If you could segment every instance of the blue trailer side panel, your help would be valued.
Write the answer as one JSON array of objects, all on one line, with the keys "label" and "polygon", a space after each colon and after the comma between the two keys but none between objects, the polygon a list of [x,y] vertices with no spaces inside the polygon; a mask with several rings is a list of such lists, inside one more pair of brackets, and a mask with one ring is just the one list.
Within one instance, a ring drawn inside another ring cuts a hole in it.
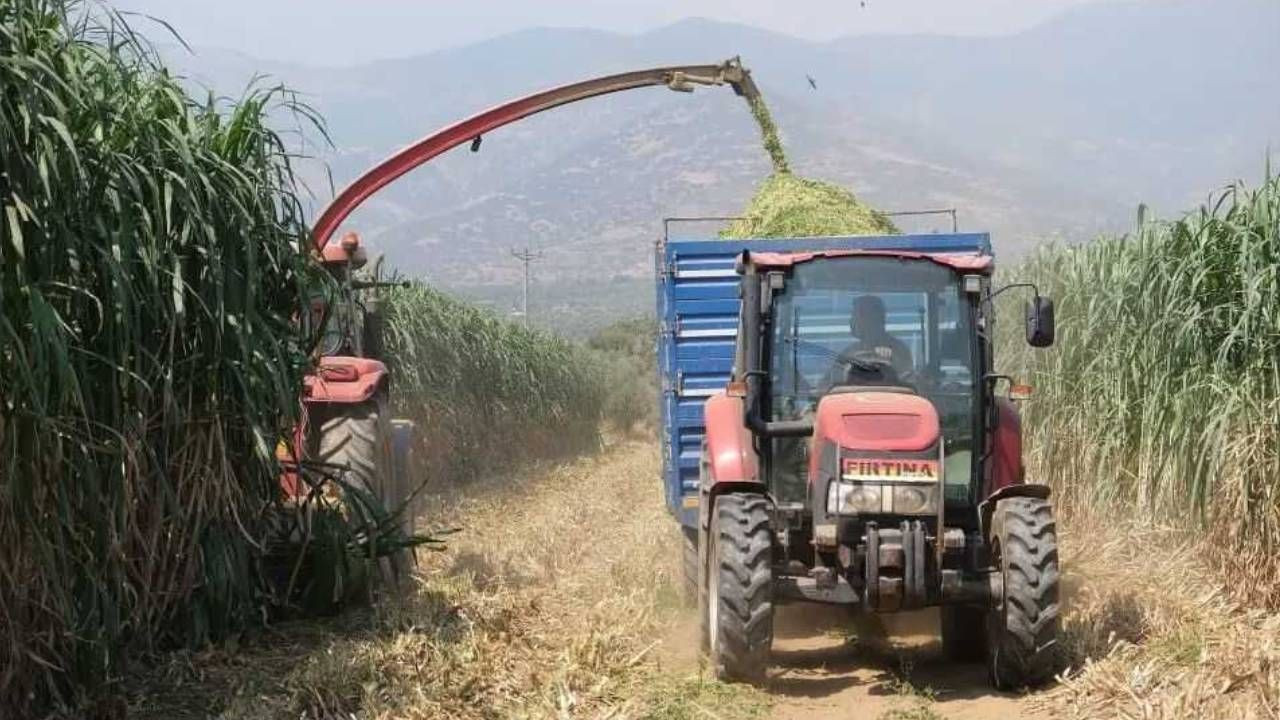
[{"label": "blue trailer side panel", "polygon": [[707,398],[723,389],[731,374],[739,319],[738,278],[733,265],[741,251],[796,251],[830,249],[898,250],[919,252],[990,253],[990,240],[986,233],[943,234],[754,240],[704,239],[669,239],[658,245],[655,260],[657,283],[657,313],[659,322],[658,365],[661,385],[660,408],[664,487],[668,510],[686,527],[697,525],[697,491],[701,446],[704,435],[703,406]]}]

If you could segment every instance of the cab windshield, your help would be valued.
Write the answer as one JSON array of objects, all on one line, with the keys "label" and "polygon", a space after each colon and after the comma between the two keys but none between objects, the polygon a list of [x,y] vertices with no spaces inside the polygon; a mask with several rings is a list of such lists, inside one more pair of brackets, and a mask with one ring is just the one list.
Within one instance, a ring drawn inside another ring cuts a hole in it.
[{"label": "cab windshield", "polygon": [[[949,501],[966,502],[973,456],[975,357],[969,302],[961,287],[959,275],[950,268],[927,260],[864,256],[827,259],[797,264],[772,305],[773,328],[768,350],[770,361],[770,414],[774,420],[796,420],[812,416],[819,399],[837,385],[891,385],[905,387],[930,400],[940,415],[946,449],[945,476]],[[779,492],[785,496],[797,493],[803,499],[807,444],[779,440],[775,442],[774,472]]]}]

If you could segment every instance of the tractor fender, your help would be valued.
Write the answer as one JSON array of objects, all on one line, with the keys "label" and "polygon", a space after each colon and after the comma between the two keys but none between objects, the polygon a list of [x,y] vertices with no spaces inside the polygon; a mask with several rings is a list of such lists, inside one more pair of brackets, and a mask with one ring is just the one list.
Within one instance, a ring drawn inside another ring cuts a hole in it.
[{"label": "tractor fender", "polygon": [[709,521],[711,507],[716,496],[726,491],[747,488],[758,491],[762,488],[753,436],[744,423],[745,410],[743,397],[721,393],[711,397],[704,406],[705,436],[701,464],[699,498],[700,523],[705,527]]},{"label": "tractor fender", "polygon": [[1006,398],[997,398],[996,403],[996,422],[992,435],[990,457],[986,465],[986,474],[983,491],[983,497],[990,497],[1005,488],[1022,484],[1025,479],[1023,459],[1021,421],[1020,414],[1014,403]]},{"label": "tractor fender", "polygon": [[1048,499],[1051,494],[1051,489],[1048,485],[1028,484],[1018,484],[1003,487],[987,497],[978,507],[981,537],[989,543],[990,520],[999,501],[1014,497],[1027,497],[1039,499]]},{"label": "tractor fender", "polygon": [[321,357],[315,373],[307,375],[304,379],[303,400],[308,403],[357,403],[366,401],[388,384],[389,376],[385,363],[368,358],[337,356]]}]

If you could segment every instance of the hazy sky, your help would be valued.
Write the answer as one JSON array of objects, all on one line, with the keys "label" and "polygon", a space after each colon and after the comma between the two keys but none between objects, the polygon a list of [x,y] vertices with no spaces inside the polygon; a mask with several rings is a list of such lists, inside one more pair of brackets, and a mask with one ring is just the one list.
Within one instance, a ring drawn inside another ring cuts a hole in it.
[{"label": "hazy sky", "polygon": [[633,32],[654,28],[692,15],[759,26],[802,37],[821,40],[848,34],[883,33],[1005,34],[1029,27],[1067,8],[1099,0],[864,0],[745,0],[455,0],[113,0],[117,8],[158,16],[171,23],[190,44],[234,49],[261,58],[340,65],[378,58],[405,56],[469,42],[533,26],[589,27]]}]

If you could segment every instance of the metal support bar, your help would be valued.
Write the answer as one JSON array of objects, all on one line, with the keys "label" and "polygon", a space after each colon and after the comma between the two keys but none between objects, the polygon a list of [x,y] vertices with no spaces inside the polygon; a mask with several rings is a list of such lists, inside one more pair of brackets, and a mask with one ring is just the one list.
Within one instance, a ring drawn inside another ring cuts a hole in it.
[{"label": "metal support bar", "polygon": [[876,523],[868,523],[866,527],[866,554],[864,564],[864,587],[863,604],[866,609],[873,610],[877,609],[879,598],[879,532]]},{"label": "metal support bar", "polygon": [[676,217],[668,217],[663,219],[663,241],[669,241],[670,237],[670,228],[672,224],[679,223],[731,222],[734,222],[745,219],[743,216],[678,216]]},{"label": "metal support bar", "polygon": [[958,221],[957,210],[953,208],[939,209],[908,211],[897,211],[882,213],[889,217],[912,216],[921,216],[945,214],[950,216],[952,221],[952,233],[958,232]]}]

